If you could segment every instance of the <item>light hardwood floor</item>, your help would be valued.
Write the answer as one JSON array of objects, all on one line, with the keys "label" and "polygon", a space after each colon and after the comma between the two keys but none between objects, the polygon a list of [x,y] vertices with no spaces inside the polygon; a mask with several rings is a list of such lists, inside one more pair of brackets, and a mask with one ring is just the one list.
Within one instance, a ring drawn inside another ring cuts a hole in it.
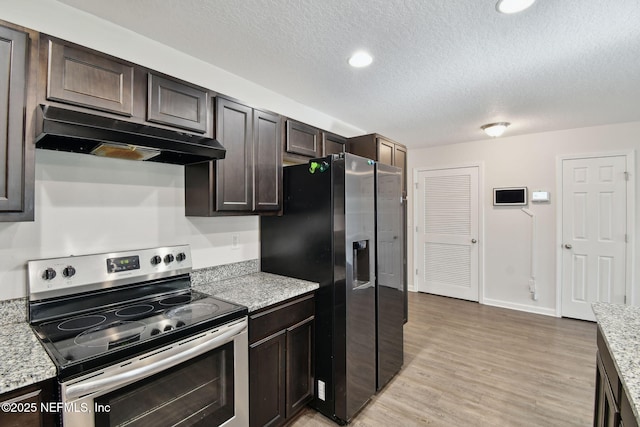
[{"label": "light hardwood floor", "polygon": [[[596,328],[594,323],[568,319],[562,319],[481,305],[475,303],[425,294],[409,293],[409,321],[405,326],[404,365],[401,371],[350,423],[354,426],[496,426],[591,426],[595,386]],[[311,409],[306,410],[292,425],[298,427],[336,426],[333,422]]]}]

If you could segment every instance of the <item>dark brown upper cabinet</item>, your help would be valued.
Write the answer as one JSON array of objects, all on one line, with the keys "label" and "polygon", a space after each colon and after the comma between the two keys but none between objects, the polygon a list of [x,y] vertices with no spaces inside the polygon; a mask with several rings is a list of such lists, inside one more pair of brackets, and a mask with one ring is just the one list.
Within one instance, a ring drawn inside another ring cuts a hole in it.
[{"label": "dark brown upper cabinet", "polygon": [[406,182],[407,158],[407,151],[405,146],[382,136],[377,134],[369,134],[360,136],[347,139],[347,152],[377,161],[381,163],[398,167],[402,169],[402,175],[403,195],[407,194]]},{"label": "dark brown upper cabinet", "polygon": [[259,212],[278,212],[282,206],[282,178],[281,127],[281,119],[278,115],[254,109],[254,124],[253,128],[254,136],[255,199],[255,210]]},{"label": "dark brown upper cabinet", "polygon": [[185,207],[187,216],[206,216],[271,212],[278,212],[282,207],[281,182],[282,171],[281,142],[281,117],[275,114],[254,109],[233,100],[217,96],[215,103],[215,137],[226,149],[226,159],[185,166]]},{"label": "dark brown upper cabinet", "polygon": [[98,115],[145,125],[153,123],[153,126],[208,136],[213,133],[210,109],[210,98],[215,95],[212,91],[106,54],[47,35],[42,35],[39,55],[40,73],[38,83],[38,102],[42,104],[65,104],[73,107],[64,107]]},{"label": "dark brown upper cabinet", "polygon": [[337,154],[345,152],[346,138],[336,134],[324,131],[322,133],[322,138],[323,156],[327,156],[331,154]]},{"label": "dark brown upper cabinet", "polygon": [[206,132],[207,126],[207,107],[208,95],[207,91],[176,80],[149,73],[148,78],[148,96],[147,121],[194,131],[200,133]]},{"label": "dark brown upper cabinet", "polygon": [[38,36],[35,32],[8,24],[0,26],[0,194],[0,221],[32,221],[34,217],[34,196],[35,162],[33,140],[33,106],[35,102],[35,90],[30,86],[35,80],[36,73]]},{"label": "dark brown upper cabinet", "polygon": [[304,156],[311,158],[322,156],[321,143],[321,132],[319,129],[303,123],[288,119],[286,122],[286,138],[285,153]]},{"label": "dark brown upper cabinet", "polygon": [[407,193],[407,154],[406,147],[402,145],[396,144],[394,150],[393,165],[394,165],[402,169],[402,179],[403,193],[406,197]]},{"label": "dark brown upper cabinet", "polygon": [[128,116],[133,116],[133,94],[134,70],[133,66],[99,54],[67,45],[55,40],[48,40],[48,62],[47,99],[76,105],[92,109]]},{"label": "dark brown upper cabinet", "polygon": [[286,133],[284,151],[284,160],[291,164],[304,163],[313,158],[323,157],[332,154],[344,153],[346,147],[347,139],[341,136],[291,119],[286,119]]},{"label": "dark brown upper cabinet", "polygon": [[217,98],[215,110],[216,115],[215,126],[216,139],[223,144],[227,151],[224,161],[217,162],[213,165],[216,172],[216,185],[215,189],[216,201],[216,211],[251,211],[253,207],[253,191],[252,108],[223,98]]}]

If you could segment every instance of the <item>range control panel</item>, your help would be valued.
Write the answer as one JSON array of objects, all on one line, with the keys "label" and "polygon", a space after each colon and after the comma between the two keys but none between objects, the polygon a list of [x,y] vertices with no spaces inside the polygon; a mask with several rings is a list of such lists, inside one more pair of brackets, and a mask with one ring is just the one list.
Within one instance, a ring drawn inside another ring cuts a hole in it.
[{"label": "range control panel", "polygon": [[28,262],[29,292],[30,300],[35,300],[73,294],[90,290],[101,289],[183,274],[191,272],[192,266],[190,250],[189,245],[180,245],[127,251],[34,260]]},{"label": "range control panel", "polygon": [[115,273],[125,271],[136,270],[140,269],[140,259],[138,255],[131,256],[122,257],[114,258],[107,258],[107,269],[108,273]]}]

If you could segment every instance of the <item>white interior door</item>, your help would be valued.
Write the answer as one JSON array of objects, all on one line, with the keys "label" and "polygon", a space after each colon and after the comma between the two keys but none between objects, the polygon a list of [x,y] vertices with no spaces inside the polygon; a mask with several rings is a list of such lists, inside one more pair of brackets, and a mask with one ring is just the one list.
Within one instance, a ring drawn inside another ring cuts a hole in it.
[{"label": "white interior door", "polygon": [[591,306],[592,302],[625,303],[626,275],[627,203],[626,156],[611,156],[576,159],[565,159],[562,163],[562,298],[561,306],[562,316],[595,321]]},{"label": "white interior door", "polygon": [[416,281],[418,291],[474,301],[478,301],[479,295],[479,241],[479,197],[478,166],[461,168],[421,171],[417,173],[416,203],[418,204],[415,221],[417,238],[416,258],[417,274]]}]

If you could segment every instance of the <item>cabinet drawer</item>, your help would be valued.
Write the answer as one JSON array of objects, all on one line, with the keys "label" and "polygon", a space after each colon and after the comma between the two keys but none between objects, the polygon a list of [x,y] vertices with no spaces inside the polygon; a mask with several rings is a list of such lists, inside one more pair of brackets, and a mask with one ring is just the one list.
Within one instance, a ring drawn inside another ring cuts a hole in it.
[{"label": "cabinet drawer", "polygon": [[280,304],[274,307],[270,307],[249,316],[249,343],[251,344],[283,330],[304,320],[314,315],[315,311],[313,293],[301,298]]},{"label": "cabinet drawer", "polygon": [[110,58],[62,44],[56,41],[49,40],[48,51],[48,62],[47,99],[68,103],[103,111],[129,116],[133,115],[133,82],[134,68],[130,65],[122,63]]},{"label": "cabinet drawer", "polygon": [[148,121],[203,133],[206,131],[207,108],[207,91],[186,84],[149,73],[148,78],[148,91],[147,98],[148,102],[147,115]]}]

